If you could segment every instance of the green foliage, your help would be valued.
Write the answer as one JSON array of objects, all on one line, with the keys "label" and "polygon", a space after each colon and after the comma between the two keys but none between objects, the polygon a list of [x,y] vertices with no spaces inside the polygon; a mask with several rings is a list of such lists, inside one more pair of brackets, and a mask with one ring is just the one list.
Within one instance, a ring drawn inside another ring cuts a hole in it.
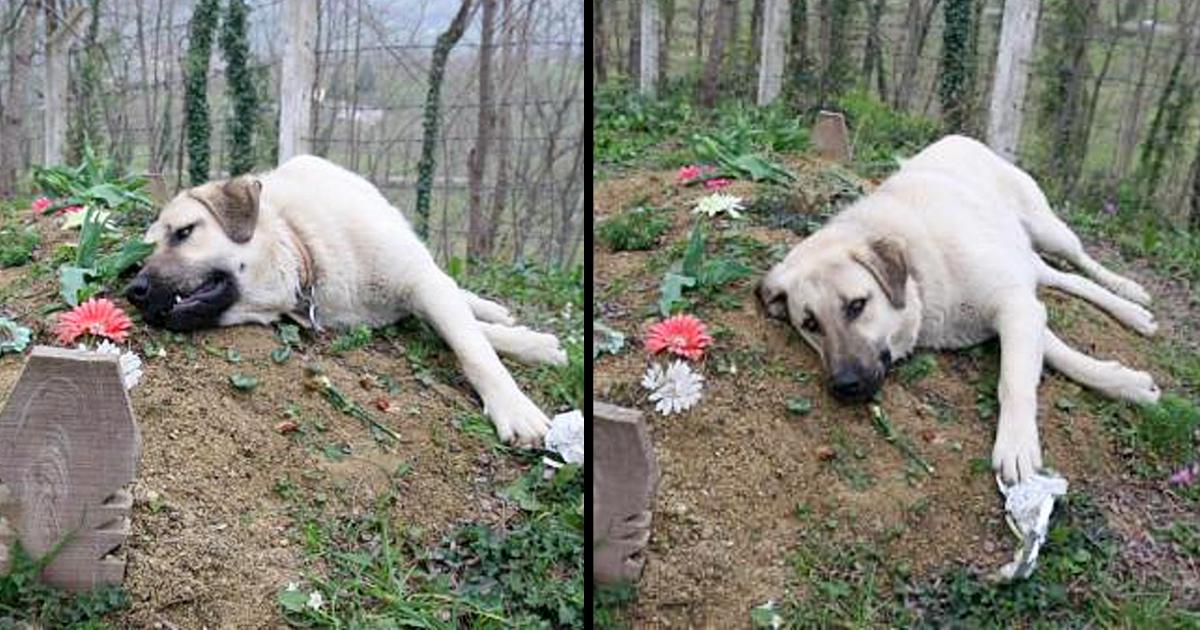
[{"label": "green foliage", "polygon": [[364,347],[372,341],[373,334],[371,328],[363,323],[354,327],[350,330],[334,339],[329,350],[335,354],[340,354],[352,350]]},{"label": "green foliage", "polygon": [[1051,198],[1059,197],[1072,188],[1081,168],[1088,141],[1089,127],[1089,92],[1087,79],[1090,73],[1087,48],[1097,13],[1098,0],[1047,0],[1042,9],[1044,23],[1043,52],[1036,64],[1036,70],[1045,87],[1041,90],[1037,108],[1038,139],[1042,142],[1037,148],[1045,164],[1046,176],[1039,180]]},{"label": "green foliage", "polygon": [[73,206],[85,206],[123,214],[129,214],[149,210],[152,206],[152,201],[145,191],[146,179],[139,176],[119,176],[112,162],[96,155],[90,143],[82,148],[82,157],[78,165],[33,166],[32,176],[34,185],[49,196],[58,198],[43,212],[48,215],[62,208]]},{"label": "green foliage", "polygon": [[229,381],[232,387],[238,391],[247,392],[253,391],[259,385],[260,381],[255,377],[238,373],[229,376]]},{"label": "green foliage", "polygon": [[[720,238],[721,251],[717,256],[709,257],[706,252],[708,241],[703,221],[697,221],[691,231],[681,259],[675,263],[665,275],[660,290],[659,310],[661,315],[666,316],[692,306],[702,300],[713,300],[729,294],[721,289],[727,285],[754,275],[755,269],[748,264],[749,260],[757,252],[747,251],[745,243],[736,239]],[[696,292],[696,299],[690,299],[683,294],[692,291]],[[725,301],[720,305],[728,307],[736,306],[736,302]]]},{"label": "green foliage", "polygon": [[693,147],[699,161],[718,164],[719,169],[718,176],[728,176],[755,181],[763,181],[786,186],[796,177],[782,166],[758,154],[750,153],[737,153],[727,144],[707,135],[698,135],[693,137]]},{"label": "green foliage", "polygon": [[219,18],[219,0],[197,0],[189,26],[189,45],[186,64],[184,97],[189,179],[194,186],[208,181],[210,166],[210,133],[211,127],[207,97],[208,73],[212,42]]},{"label": "green foliage", "polygon": [[940,71],[938,77],[938,92],[947,131],[960,133],[966,126],[968,117],[973,106],[972,100],[976,60],[973,46],[977,39],[974,34],[974,0],[947,0],[944,6],[943,44]]},{"label": "green foliage", "polygon": [[1129,422],[1118,427],[1118,434],[1128,443],[1152,466],[1151,471],[1164,472],[1190,460],[1195,455],[1197,430],[1200,430],[1200,409],[1188,399],[1171,394],[1164,394],[1158,404],[1139,407],[1133,417],[1124,417]]},{"label": "green foliage", "polygon": [[921,352],[911,357],[900,365],[897,369],[898,376],[905,385],[911,385],[935,373],[938,368],[938,363],[937,358],[934,354],[927,352]]},{"label": "green foliage", "polygon": [[40,243],[40,235],[34,226],[28,226],[22,227],[14,224],[0,225],[0,268],[24,265],[32,259],[33,252]]},{"label": "green foliage", "polygon": [[855,90],[838,99],[838,106],[845,114],[852,138],[856,170],[865,176],[877,176],[889,173],[898,166],[897,157],[915,154],[940,136],[941,130],[938,123],[930,119],[898,112],[879,101],[867,91]]},{"label": "green foliage", "polygon": [[612,585],[595,585],[590,600],[594,627],[602,630],[620,628],[626,626],[622,623],[623,611],[637,599],[637,588],[633,583],[623,582]]},{"label": "green foliage", "polygon": [[861,0],[822,0],[820,10],[827,16],[829,53],[825,58],[825,66],[822,73],[820,87],[820,102],[825,103],[833,101],[846,91],[854,82],[854,56],[850,49],[853,38],[851,33]]},{"label": "green foliage", "polygon": [[248,172],[253,169],[255,163],[254,138],[257,119],[257,97],[255,80],[247,67],[248,47],[247,20],[248,8],[243,0],[229,0],[220,39],[220,43],[226,62],[226,71],[233,104],[233,114],[228,123],[230,142],[230,175],[237,175]]},{"label": "green foliage", "polygon": [[611,82],[596,88],[593,100],[594,115],[593,134],[593,159],[600,164],[615,164],[631,162],[642,157],[653,148],[678,136],[699,118],[697,113],[683,93],[663,94],[657,99],[644,98],[630,85]]},{"label": "green foliage", "polygon": [[597,229],[597,236],[613,251],[648,250],[656,245],[659,237],[666,231],[670,224],[665,211],[645,206],[638,206],[605,220]]},{"label": "green foliage", "polygon": [[77,628],[101,629],[109,627],[103,621],[104,616],[129,606],[128,597],[120,587],[106,587],[78,594],[71,594],[48,586],[40,581],[41,570],[53,559],[54,552],[38,560],[31,558],[18,541],[10,549],[9,564],[5,573],[0,575],[0,628],[18,627]]},{"label": "green foliage", "polygon": [[1181,73],[1189,46],[1181,44],[1155,111],[1147,138],[1142,143],[1139,161],[1134,176],[1140,195],[1143,199],[1153,199],[1162,179],[1167,160],[1173,158],[1181,158],[1180,153],[1182,143],[1187,134],[1188,121],[1195,101],[1197,80],[1188,78]]}]

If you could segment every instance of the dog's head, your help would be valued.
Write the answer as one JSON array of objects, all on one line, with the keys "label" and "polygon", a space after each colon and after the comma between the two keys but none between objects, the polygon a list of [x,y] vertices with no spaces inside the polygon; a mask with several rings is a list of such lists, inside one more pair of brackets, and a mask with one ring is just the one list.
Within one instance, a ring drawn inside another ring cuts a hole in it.
[{"label": "dog's head", "polygon": [[182,192],[169,202],[148,230],[144,240],[157,246],[140,272],[126,289],[125,296],[141,311],[148,324],[183,331],[218,325],[222,314],[237,302],[240,294],[238,277],[255,251],[250,245],[258,220],[261,182],[253,177],[244,176],[225,181],[208,183]]},{"label": "dog's head", "polygon": [[864,400],[875,394],[892,362],[911,351],[919,329],[920,315],[915,290],[910,282],[906,257],[901,244],[889,238],[856,239],[839,232],[817,233],[795,248],[759,282],[757,294],[767,316],[790,322],[806,342],[819,353],[829,376],[829,388],[838,399],[848,401]]}]

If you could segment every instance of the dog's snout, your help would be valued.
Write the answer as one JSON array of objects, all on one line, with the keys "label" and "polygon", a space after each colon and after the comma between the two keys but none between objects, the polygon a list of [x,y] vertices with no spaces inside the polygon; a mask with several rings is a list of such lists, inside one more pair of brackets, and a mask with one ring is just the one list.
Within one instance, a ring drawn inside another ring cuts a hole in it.
[{"label": "dog's snout", "polygon": [[138,274],[129,284],[126,288],[124,294],[126,298],[133,304],[140,307],[146,303],[150,293],[150,283],[149,276],[143,271]]},{"label": "dog's snout", "polygon": [[844,400],[853,400],[861,398],[866,392],[868,386],[857,370],[847,368],[843,368],[834,373],[830,382],[830,388],[835,397]]}]

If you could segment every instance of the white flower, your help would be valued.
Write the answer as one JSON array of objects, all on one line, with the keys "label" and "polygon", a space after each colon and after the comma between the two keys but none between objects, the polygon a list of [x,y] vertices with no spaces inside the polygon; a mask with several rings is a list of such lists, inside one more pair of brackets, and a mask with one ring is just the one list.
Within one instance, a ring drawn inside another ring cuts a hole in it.
[{"label": "white flower", "polygon": [[[664,415],[668,415],[686,410],[698,403],[701,397],[704,378],[699,373],[693,372],[690,366],[682,360],[675,360],[662,374],[660,383],[650,395],[649,399],[656,404],[656,410]],[[647,377],[643,382],[644,387],[649,381],[650,374],[648,370]]]},{"label": "white flower", "polygon": [[289,582],[286,587],[286,591],[294,592],[299,590],[299,583],[295,582]]},{"label": "white flower", "polygon": [[324,602],[322,595],[319,591],[314,591],[310,593],[307,606],[315,610],[319,610],[323,606]]},{"label": "white flower", "polygon": [[713,217],[722,212],[726,212],[733,218],[740,218],[741,214],[737,211],[745,209],[740,197],[717,192],[705,197],[701,198],[693,210],[693,214],[703,213],[710,217]]},{"label": "white flower", "polygon": [[142,362],[139,356],[131,351],[122,351],[119,347],[108,340],[104,340],[94,349],[90,348],[85,344],[79,344],[76,349],[87,351],[92,351],[103,354],[118,355],[123,383],[127,392],[138,384],[142,376]]},{"label": "white flower", "polygon": [[648,390],[653,391],[659,388],[664,383],[664,372],[662,368],[659,364],[651,364],[647,369],[645,373],[641,385]]}]

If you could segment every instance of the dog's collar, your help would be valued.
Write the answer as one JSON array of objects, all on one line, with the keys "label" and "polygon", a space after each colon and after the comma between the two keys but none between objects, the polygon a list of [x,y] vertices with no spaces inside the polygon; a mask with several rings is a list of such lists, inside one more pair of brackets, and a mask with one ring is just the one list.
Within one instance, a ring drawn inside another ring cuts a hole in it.
[{"label": "dog's collar", "polygon": [[299,323],[306,324],[319,331],[321,328],[317,320],[316,307],[314,296],[314,289],[316,281],[316,272],[314,263],[310,252],[291,225],[284,221],[286,232],[293,248],[297,254],[299,265],[299,274],[297,290],[297,304],[295,310],[292,314]]}]

